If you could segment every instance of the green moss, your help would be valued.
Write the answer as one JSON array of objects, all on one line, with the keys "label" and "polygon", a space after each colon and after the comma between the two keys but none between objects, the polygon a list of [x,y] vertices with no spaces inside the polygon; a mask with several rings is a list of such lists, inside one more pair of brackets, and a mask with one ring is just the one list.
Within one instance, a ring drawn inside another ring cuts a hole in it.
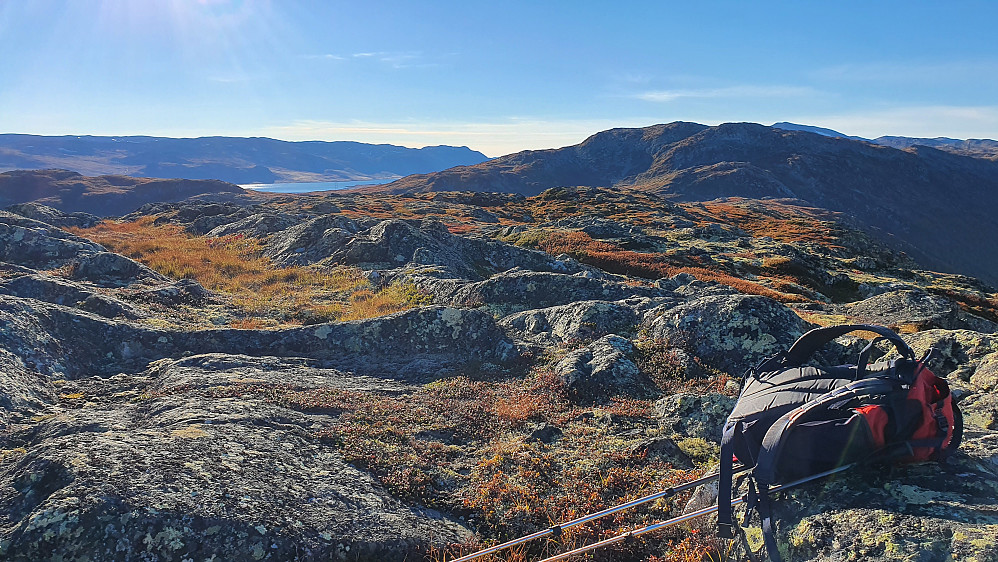
[{"label": "green moss", "polygon": [[720,452],[720,448],[716,443],[709,442],[702,438],[687,438],[676,442],[679,449],[693,460],[700,462],[709,462],[719,457]]}]

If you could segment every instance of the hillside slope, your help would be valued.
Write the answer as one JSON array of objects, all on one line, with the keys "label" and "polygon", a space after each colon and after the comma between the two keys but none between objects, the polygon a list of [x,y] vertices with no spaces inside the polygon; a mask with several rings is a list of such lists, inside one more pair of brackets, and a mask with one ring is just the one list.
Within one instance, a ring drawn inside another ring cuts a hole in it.
[{"label": "hillside slope", "polygon": [[998,282],[998,246],[983,242],[998,237],[998,223],[991,218],[998,209],[998,161],[954,154],[922,146],[901,150],[865,142],[745,123],[731,123],[713,127],[681,122],[638,129],[614,129],[598,133],[580,144],[559,149],[522,152],[472,166],[459,167],[437,173],[407,177],[383,187],[393,193],[454,190],[495,191],[534,195],[548,188],[563,186],[632,186],[665,195],[679,201],[707,201],[722,197],[791,198],[852,217],[858,225],[878,231],[883,240],[910,254],[926,267],[978,276],[992,283]]},{"label": "hillside slope", "polygon": [[487,159],[484,155],[467,147],[433,146],[417,149],[385,144],[378,145],[355,142],[325,142],[319,141],[291,142],[264,138],[213,137],[191,138],[171,138],[140,136],[111,137],[89,136],[44,136],[0,133],[0,170],[63,168],[89,175],[119,175],[195,179],[216,179],[239,184],[306,181],[328,181],[390,178],[445,169],[459,165],[479,163]]},{"label": "hillside slope", "polygon": [[236,185],[218,180],[189,180],[138,178],[123,176],[108,176],[90,177],[66,170],[43,170],[33,171],[21,170],[0,173],[0,208],[16,204],[34,202],[51,207],[67,213],[80,212],[103,216],[119,216],[132,211],[144,204],[154,202],[175,202],[198,196],[214,196],[222,199],[262,197],[261,195],[245,190]]}]

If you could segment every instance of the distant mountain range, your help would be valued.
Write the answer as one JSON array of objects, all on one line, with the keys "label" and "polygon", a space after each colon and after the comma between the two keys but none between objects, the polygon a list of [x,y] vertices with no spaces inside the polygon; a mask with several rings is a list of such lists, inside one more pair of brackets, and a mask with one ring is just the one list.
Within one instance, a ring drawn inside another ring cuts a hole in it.
[{"label": "distant mountain range", "polygon": [[987,139],[971,139],[965,140],[942,137],[928,138],[893,136],[883,136],[871,139],[843,134],[831,129],[785,122],[779,122],[771,126],[779,129],[811,132],[826,136],[859,140],[896,148],[908,148],[914,146],[926,146],[965,155],[988,158],[998,158],[998,141]]},{"label": "distant mountain range", "polygon": [[998,161],[914,144],[903,149],[824,134],[745,123],[730,123],[712,127],[693,123],[679,122],[636,129],[613,129],[593,135],[580,144],[559,149],[520,152],[478,164],[404,178],[380,188],[392,192],[450,191],[454,190],[495,191],[534,195],[550,188],[566,186],[631,186],[685,201],[706,201],[724,197],[787,198],[848,215],[860,226],[874,229],[885,242],[907,253],[925,266],[937,270],[975,275],[993,284],[998,278],[998,220]]},{"label": "distant mountain range", "polygon": [[417,149],[385,144],[378,145],[355,142],[327,142],[317,141],[291,142],[265,138],[213,137],[191,138],[171,138],[140,136],[111,137],[97,136],[44,136],[0,133],[0,170],[61,168],[89,175],[124,175],[144,177],[198,179],[217,179],[237,184],[287,182],[306,182],[378,179],[392,179],[411,174],[432,172],[460,165],[476,164],[488,160],[485,155],[466,147],[434,146]]}]

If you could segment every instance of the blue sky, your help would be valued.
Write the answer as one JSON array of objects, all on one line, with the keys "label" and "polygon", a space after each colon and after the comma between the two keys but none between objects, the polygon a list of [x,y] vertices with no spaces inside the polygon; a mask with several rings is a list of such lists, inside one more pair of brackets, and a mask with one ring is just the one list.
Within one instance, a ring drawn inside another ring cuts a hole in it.
[{"label": "blue sky", "polygon": [[290,140],[353,140],[414,146],[441,144],[465,145],[493,156],[523,150],[571,145],[600,130],[683,120],[711,124],[729,121],[775,122],[784,120],[833,128],[848,134],[998,138],[998,2],[850,2],[710,2],[465,1],[121,0],[0,0],[0,133],[195,136],[266,136]]}]

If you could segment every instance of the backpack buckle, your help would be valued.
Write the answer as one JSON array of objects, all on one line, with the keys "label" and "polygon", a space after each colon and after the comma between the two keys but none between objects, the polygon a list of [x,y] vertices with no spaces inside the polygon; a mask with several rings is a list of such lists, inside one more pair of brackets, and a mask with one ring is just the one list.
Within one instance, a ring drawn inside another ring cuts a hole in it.
[{"label": "backpack buckle", "polygon": [[944,414],[940,411],[937,411],[934,416],[940,433],[944,435],[948,433],[950,425]]}]

